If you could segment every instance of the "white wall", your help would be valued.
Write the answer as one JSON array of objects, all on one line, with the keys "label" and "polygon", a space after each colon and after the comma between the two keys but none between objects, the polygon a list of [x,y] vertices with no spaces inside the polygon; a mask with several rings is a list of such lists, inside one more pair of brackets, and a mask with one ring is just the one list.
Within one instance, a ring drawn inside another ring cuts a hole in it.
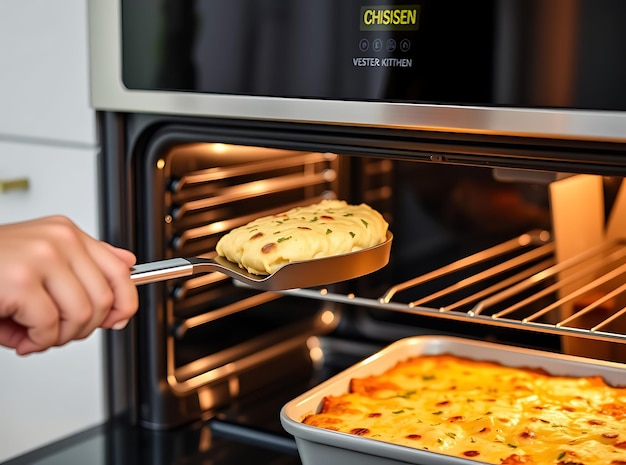
[{"label": "white wall", "polygon": [[[90,234],[97,236],[98,229],[97,166],[98,149],[94,113],[89,106],[88,83],[86,0],[1,0],[0,9],[0,179],[29,178],[29,190],[0,193],[0,223],[57,213],[66,214]],[[0,462],[101,423],[105,419],[101,333],[97,332],[88,339],[27,357],[18,357],[8,350],[0,347]]]}]

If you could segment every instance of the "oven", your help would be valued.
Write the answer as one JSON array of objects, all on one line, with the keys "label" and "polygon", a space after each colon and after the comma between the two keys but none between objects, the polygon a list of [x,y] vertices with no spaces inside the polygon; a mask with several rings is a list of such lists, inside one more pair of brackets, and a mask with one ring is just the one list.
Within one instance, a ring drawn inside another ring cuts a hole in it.
[{"label": "oven", "polygon": [[626,67],[620,59],[626,47],[626,36],[619,24],[626,7],[613,0],[554,1],[500,0],[472,3],[449,0],[390,1],[204,0],[190,1],[95,0],[89,1],[92,101],[99,120],[103,236],[108,241],[135,251],[141,263],[175,257],[211,256],[221,235],[258,217],[331,198],[369,204],[384,215],[394,236],[389,265],[367,276],[322,287],[274,292],[253,290],[217,272],[140,286],[140,310],[125,331],[106,333],[108,403],[112,424],[107,447],[110,463],[300,463],[293,438],[279,425],[279,409],[289,400],[394,341],[412,335],[442,334],[614,361],[624,361],[626,256],[623,241],[626,196],[621,180],[626,171]]}]

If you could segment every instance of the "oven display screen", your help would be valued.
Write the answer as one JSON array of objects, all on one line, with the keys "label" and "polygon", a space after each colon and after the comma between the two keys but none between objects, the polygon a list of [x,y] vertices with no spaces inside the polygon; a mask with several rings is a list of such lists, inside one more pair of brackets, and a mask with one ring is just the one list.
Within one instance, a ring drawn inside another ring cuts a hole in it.
[{"label": "oven display screen", "polygon": [[472,3],[466,0],[201,0],[169,1],[121,0],[122,36],[122,83],[132,90],[173,91],[269,97],[397,102],[455,105],[477,105],[545,108],[626,109],[626,31],[621,20],[626,17],[626,3],[613,0],[561,0],[557,9],[544,0],[484,0]]},{"label": "oven display screen", "polygon": [[449,3],[439,0],[287,0],[280,1],[236,0],[210,0],[147,2],[143,0],[123,0],[122,5],[122,76],[125,86],[131,89],[188,91],[218,94],[324,99],[412,102],[440,101],[481,103],[489,99],[493,69],[493,31],[491,27],[495,14],[493,0],[478,3],[455,0],[452,15]]}]

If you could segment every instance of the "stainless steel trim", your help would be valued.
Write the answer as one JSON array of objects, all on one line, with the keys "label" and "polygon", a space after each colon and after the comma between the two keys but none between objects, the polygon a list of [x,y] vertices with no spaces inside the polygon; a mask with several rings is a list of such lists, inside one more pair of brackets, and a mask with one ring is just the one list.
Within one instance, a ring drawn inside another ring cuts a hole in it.
[{"label": "stainless steel trim", "polygon": [[177,114],[231,118],[402,128],[421,130],[569,139],[626,142],[626,112],[606,111],[551,110],[547,109],[446,106],[371,102],[309,100],[170,92],[137,91],[126,89],[121,80],[120,0],[88,0],[91,71],[91,101],[94,108],[100,110]]}]

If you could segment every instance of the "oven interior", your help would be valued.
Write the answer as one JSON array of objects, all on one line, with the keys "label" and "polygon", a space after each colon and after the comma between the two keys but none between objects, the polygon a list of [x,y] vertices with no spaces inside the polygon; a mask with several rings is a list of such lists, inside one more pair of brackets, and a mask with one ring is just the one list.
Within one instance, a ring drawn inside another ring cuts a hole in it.
[{"label": "oven interior", "polygon": [[370,205],[385,216],[394,235],[390,265],[368,276],[319,288],[269,292],[250,289],[217,272],[140,287],[141,310],[125,332],[109,336],[112,410],[130,417],[156,457],[177,442],[192,442],[199,452],[218,454],[220,441],[232,441],[297,457],[294,443],[278,423],[279,408],[295,396],[401,337],[423,334],[449,334],[617,361],[623,360],[623,329],[626,253],[620,234],[623,205],[620,175],[609,175],[608,167],[586,175],[574,164],[574,173],[489,166],[479,163],[445,163],[431,156],[415,160],[387,149],[342,150],[327,136],[315,144],[276,138],[273,131],[213,129],[190,124],[161,127],[144,123],[142,130],[105,144],[105,149],[128,154],[104,167],[125,194],[109,195],[109,216],[113,211],[127,228],[116,233],[119,241],[133,247],[141,262],[175,257],[212,256],[218,239],[229,230],[259,217],[332,197]]}]

